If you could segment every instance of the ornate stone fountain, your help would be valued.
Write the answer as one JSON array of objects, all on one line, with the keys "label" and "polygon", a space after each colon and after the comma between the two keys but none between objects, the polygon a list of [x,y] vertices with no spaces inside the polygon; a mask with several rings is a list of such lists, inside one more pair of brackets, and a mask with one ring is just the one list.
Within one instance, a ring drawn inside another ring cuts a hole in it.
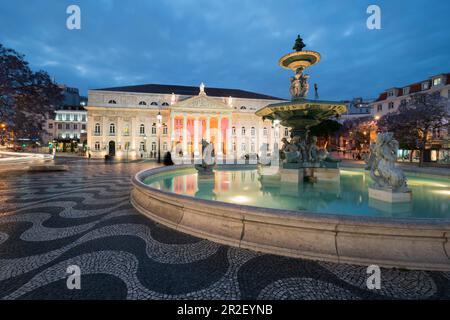
[{"label": "ornate stone fountain", "polygon": [[[285,171],[286,180],[299,181],[303,178],[310,180],[320,179],[329,180],[335,180],[339,178],[338,161],[329,157],[328,152],[324,149],[319,149],[316,144],[317,137],[309,135],[309,128],[319,124],[325,120],[339,116],[346,111],[346,106],[343,102],[320,100],[312,100],[307,98],[309,87],[308,80],[310,75],[303,73],[307,68],[319,62],[321,58],[320,53],[313,51],[303,51],[305,45],[299,35],[293,48],[295,51],[280,58],[279,65],[283,68],[293,70],[295,75],[290,78],[291,83],[290,87],[291,101],[281,103],[271,104],[257,111],[256,115],[279,123],[284,126],[291,128],[291,140],[284,139],[281,150],[282,168],[289,171]],[[318,97],[317,90],[317,85],[315,85],[316,97]],[[330,170],[318,170],[324,168]]]}]

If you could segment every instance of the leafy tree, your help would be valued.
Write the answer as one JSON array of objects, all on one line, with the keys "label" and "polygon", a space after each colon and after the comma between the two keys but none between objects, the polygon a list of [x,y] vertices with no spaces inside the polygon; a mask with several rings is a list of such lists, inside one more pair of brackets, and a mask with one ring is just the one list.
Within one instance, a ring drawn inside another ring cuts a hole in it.
[{"label": "leafy tree", "polygon": [[362,117],[357,117],[359,118],[345,120],[342,126],[339,131],[339,134],[346,137],[354,142],[356,149],[361,150],[365,147],[367,148],[370,144],[370,132],[375,129],[375,123],[371,116],[366,116]]},{"label": "leafy tree", "polygon": [[378,125],[380,130],[393,132],[395,137],[399,140],[400,145],[407,148],[420,150],[420,161],[419,165],[423,165],[424,154],[425,148],[430,136],[431,132],[436,129],[447,127],[450,119],[449,107],[448,100],[442,97],[438,91],[433,93],[419,93],[411,96],[410,99],[400,105],[397,112],[388,114],[384,116],[379,120]]},{"label": "leafy tree", "polygon": [[334,120],[329,119],[324,121],[317,125],[313,126],[309,129],[309,136],[315,136],[319,138],[320,139],[318,140],[323,142],[325,146],[330,145],[331,145],[331,137],[340,129],[342,125],[338,122]]},{"label": "leafy tree", "polygon": [[0,44],[0,122],[6,124],[9,131],[12,131],[16,137],[39,137],[42,131],[42,125],[45,120],[53,111],[55,106],[62,102],[62,93],[60,88],[52,82],[49,76],[46,72],[42,71],[33,72],[29,67],[28,62],[24,60],[24,56],[12,49],[7,48]]}]

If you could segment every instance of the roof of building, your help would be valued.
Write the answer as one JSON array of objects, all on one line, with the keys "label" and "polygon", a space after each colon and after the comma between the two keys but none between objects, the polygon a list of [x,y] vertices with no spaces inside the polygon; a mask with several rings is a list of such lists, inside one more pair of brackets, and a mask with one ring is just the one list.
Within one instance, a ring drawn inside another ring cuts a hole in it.
[{"label": "roof of building", "polygon": [[[167,94],[186,95],[193,96],[199,93],[199,86],[164,85],[162,84],[144,84],[142,85],[137,85],[96,89],[92,89],[98,91],[113,91],[122,92],[145,93]],[[263,94],[243,90],[237,89],[215,88],[206,86],[205,91],[208,96],[219,97],[227,97],[253,99],[280,100],[286,100],[280,98]]]},{"label": "roof of building", "polygon": [[394,89],[398,89],[398,93],[397,96],[402,96],[405,94],[404,89],[409,87],[409,94],[410,94],[422,91],[422,84],[426,82],[430,85],[428,86],[431,87],[431,79],[437,76],[442,76],[446,77],[446,81],[444,78],[445,83],[443,84],[447,85],[450,84],[450,73],[444,73],[442,74],[436,75],[424,80],[411,84],[404,86],[400,88],[396,87],[390,89],[384,92],[380,93],[379,97],[375,100],[375,102],[382,101],[387,99],[387,91]]}]

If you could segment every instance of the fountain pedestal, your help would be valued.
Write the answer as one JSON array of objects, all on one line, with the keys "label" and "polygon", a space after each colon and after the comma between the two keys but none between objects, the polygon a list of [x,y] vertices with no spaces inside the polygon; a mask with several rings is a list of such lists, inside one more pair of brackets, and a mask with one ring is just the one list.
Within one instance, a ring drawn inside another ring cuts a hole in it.
[{"label": "fountain pedestal", "polygon": [[382,201],[392,203],[410,202],[412,199],[412,194],[410,190],[402,192],[397,192],[392,190],[386,189],[380,189],[372,186],[368,188],[368,192],[369,198],[371,198]]}]

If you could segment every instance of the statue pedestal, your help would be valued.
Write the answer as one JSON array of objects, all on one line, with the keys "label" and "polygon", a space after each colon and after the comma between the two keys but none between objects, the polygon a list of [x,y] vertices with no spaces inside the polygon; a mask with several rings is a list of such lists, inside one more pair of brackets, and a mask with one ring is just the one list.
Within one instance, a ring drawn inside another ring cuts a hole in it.
[{"label": "statue pedestal", "polygon": [[374,187],[370,187],[369,186],[368,191],[369,198],[371,198],[386,202],[393,203],[410,202],[412,199],[412,194],[410,190],[409,190],[405,192],[396,192],[391,190],[385,189],[379,189]]},{"label": "statue pedestal", "polygon": [[296,184],[303,183],[304,177],[304,175],[303,168],[297,169],[288,169],[282,168],[284,169],[280,169],[281,182],[285,182],[294,183]]},{"label": "statue pedestal", "polygon": [[340,180],[340,171],[339,169],[329,168],[314,168],[314,177],[316,177],[318,181],[332,181],[339,182]]}]

